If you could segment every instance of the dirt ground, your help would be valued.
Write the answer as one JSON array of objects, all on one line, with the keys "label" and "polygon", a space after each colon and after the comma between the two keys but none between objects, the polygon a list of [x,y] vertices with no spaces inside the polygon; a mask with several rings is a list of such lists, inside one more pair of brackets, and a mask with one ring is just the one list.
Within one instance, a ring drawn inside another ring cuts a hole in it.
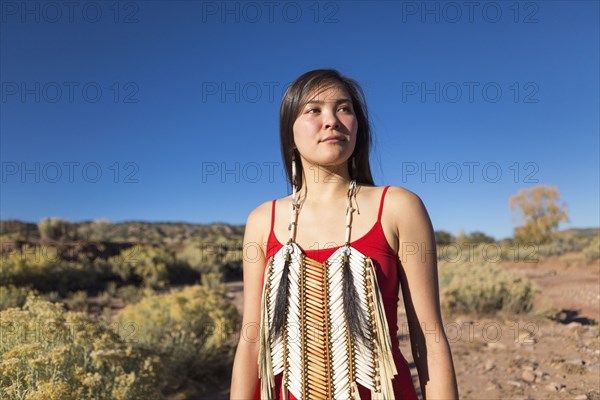
[{"label": "dirt ground", "polygon": [[[598,323],[600,319],[600,264],[581,265],[576,256],[566,255],[560,258],[534,263],[502,263],[506,268],[526,276],[536,283],[539,291],[535,301],[535,311],[529,315],[503,315],[487,318],[464,316],[444,316],[444,325],[452,350],[461,399],[557,399],[600,400],[600,331]],[[410,364],[415,386],[420,394],[417,372],[413,364],[404,309],[401,303],[399,307],[398,333],[401,351]],[[229,296],[241,312],[242,302],[242,282],[227,283]],[[203,399],[229,399],[229,382],[223,382],[222,387],[204,395]]]}]

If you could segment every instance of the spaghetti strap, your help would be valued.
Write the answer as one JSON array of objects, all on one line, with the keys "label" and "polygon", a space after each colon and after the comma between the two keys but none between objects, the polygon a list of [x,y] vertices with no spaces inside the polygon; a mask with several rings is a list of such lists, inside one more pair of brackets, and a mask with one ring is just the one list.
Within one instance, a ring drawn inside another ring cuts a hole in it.
[{"label": "spaghetti strap", "polygon": [[271,218],[271,222],[270,233],[274,233],[273,231],[274,227],[275,211],[275,207],[276,199],[273,199],[272,202]]},{"label": "spaghetti strap", "polygon": [[377,222],[380,222],[382,214],[384,201],[384,198],[387,191],[390,186],[389,185],[384,187],[381,197],[379,210],[377,220]]}]

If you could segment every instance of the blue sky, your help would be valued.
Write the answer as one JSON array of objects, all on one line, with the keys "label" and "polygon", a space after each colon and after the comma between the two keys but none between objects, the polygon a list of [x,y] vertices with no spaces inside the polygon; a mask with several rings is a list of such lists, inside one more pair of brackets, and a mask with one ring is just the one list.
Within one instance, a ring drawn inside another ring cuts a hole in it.
[{"label": "blue sky", "polygon": [[435,229],[452,232],[481,230],[499,239],[512,235],[513,222],[507,199],[521,189],[541,184],[557,186],[569,209],[570,222],[560,228],[600,226],[599,151],[599,2],[591,1],[480,2],[471,8],[463,2],[370,1],[278,2],[125,1],[43,2],[2,1],[0,11],[0,114],[2,179],[0,218],[35,222],[52,215],[74,221],[91,219],[244,223],[249,212],[261,202],[288,195],[279,152],[278,107],[284,88],[300,74],[313,68],[334,68],[360,82],[365,92],[376,136],[372,165],[377,185],[400,185],[418,194],[427,207]]}]

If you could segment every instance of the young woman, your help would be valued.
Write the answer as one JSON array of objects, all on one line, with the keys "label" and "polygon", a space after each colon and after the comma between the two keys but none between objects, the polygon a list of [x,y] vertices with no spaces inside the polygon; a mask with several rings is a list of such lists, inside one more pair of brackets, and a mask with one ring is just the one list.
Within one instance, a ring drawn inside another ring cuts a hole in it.
[{"label": "young woman", "polygon": [[243,257],[244,292],[243,321],[232,373],[230,399],[370,399],[417,399],[408,366],[398,347],[397,330],[398,293],[401,288],[408,319],[412,352],[418,372],[422,394],[425,399],[458,399],[457,386],[450,348],[444,332],[440,310],[434,233],[426,208],[416,194],[397,186],[375,187],[369,164],[371,133],[364,96],[358,84],[334,70],[313,70],[302,75],[290,85],[283,98],[280,110],[280,134],[282,154],[293,195],[263,203],[250,213],[246,225],[243,248],[260,247],[257,257]]}]

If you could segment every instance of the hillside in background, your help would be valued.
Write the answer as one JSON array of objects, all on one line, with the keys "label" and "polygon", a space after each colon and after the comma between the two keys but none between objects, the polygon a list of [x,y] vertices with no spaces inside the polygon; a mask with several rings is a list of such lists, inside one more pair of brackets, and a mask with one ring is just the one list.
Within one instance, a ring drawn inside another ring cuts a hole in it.
[{"label": "hillside in background", "polygon": [[[221,237],[242,237],[244,225],[231,225],[219,223],[213,224],[199,224],[175,222],[152,222],[136,221],[114,222],[102,220],[71,223],[61,219],[60,234],[52,239],[56,240],[69,241],[90,241],[139,243],[168,245],[173,243]],[[17,220],[0,220],[0,238],[5,239],[27,241],[39,241],[43,239],[43,234],[40,230],[39,224]]]},{"label": "hillside in background", "polygon": [[[135,221],[113,222],[105,220],[87,221],[73,223],[61,219],[64,226],[62,236],[55,239],[65,241],[69,240],[115,242],[158,244],[168,245],[189,240],[197,240],[212,239],[220,237],[237,238],[242,238],[245,225],[232,225],[223,223],[201,224],[178,222],[155,222]],[[14,220],[0,220],[0,236],[3,240],[40,241],[42,237],[38,223],[27,222]],[[600,234],[600,227],[589,227],[585,228],[569,228],[558,231],[556,236],[575,237],[590,237]],[[467,235],[467,239],[478,239],[472,241],[483,242],[494,242],[494,238],[486,235],[480,231],[475,231]],[[443,230],[438,230],[435,235],[438,242],[445,242],[456,238],[456,236]]]}]

